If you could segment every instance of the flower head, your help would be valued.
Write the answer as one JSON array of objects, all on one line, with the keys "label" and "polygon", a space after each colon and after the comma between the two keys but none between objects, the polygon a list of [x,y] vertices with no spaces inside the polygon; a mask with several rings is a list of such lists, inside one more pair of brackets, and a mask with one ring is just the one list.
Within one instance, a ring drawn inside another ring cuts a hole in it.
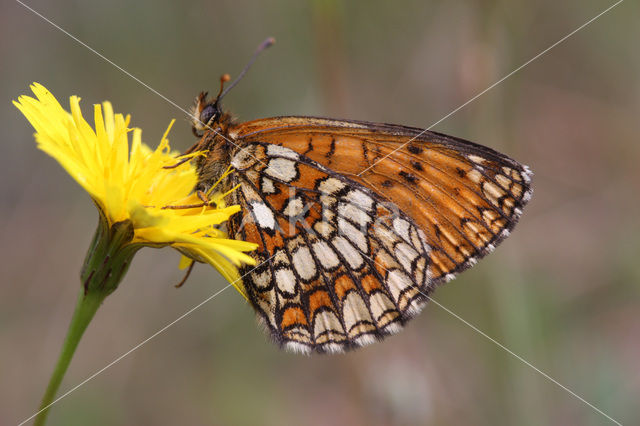
[{"label": "flower head", "polygon": [[[141,130],[137,128],[129,129],[130,117],[114,113],[109,102],[94,106],[95,131],[83,118],[77,95],[70,98],[70,113],[64,110],[52,94],[40,84],[34,83],[31,88],[36,97],[21,96],[13,103],[26,117],[36,130],[35,137],[38,147],[56,159],[62,166],[89,194],[98,208],[102,219],[108,229],[124,229],[120,224],[127,224],[128,236],[123,240],[125,245],[137,248],[144,246],[160,247],[171,246],[192,259],[212,264],[231,283],[239,278],[236,267],[243,263],[254,264],[254,260],[244,252],[255,249],[255,244],[230,239],[217,227],[240,210],[240,206],[225,206],[222,194],[213,194],[210,199],[218,201],[216,205],[185,209],[171,209],[166,206],[183,206],[202,203],[192,191],[197,179],[194,167],[188,161],[174,168],[164,168],[176,164],[175,153],[171,153],[167,135],[173,122],[169,126],[157,148],[153,150],[141,142]],[[242,294],[243,288],[236,286]]]}]

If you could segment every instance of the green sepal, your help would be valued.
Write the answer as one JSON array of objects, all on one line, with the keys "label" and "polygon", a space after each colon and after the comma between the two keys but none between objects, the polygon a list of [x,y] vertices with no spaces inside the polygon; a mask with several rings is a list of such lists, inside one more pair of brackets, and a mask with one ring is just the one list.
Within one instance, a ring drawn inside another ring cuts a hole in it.
[{"label": "green sepal", "polygon": [[99,208],[100,214],[99,223],[88,251],[81,272],[81,280],[85,295],[96,292],[107,296],[115,290],[126,273],[136,252],[143,246],[132,243],[134,232],[133,224],[129,219],[111,224]]}]

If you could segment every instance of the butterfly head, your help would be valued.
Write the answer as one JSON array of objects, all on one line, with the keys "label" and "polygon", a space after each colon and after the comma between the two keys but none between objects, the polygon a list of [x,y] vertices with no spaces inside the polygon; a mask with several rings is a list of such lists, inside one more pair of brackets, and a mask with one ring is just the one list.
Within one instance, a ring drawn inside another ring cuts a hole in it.
[{"label": "butterfly head", "polygon": [[[207,92],[201,92],[197,97],[191,114],[192,128],[193,134],[197,137],[202,137],[206,129],[215,129],[223,114],[219,100],[220,100],[220,93],[213,101],[207,100]],[[225,75],[220,79],[222,80],[229,75]]]}]

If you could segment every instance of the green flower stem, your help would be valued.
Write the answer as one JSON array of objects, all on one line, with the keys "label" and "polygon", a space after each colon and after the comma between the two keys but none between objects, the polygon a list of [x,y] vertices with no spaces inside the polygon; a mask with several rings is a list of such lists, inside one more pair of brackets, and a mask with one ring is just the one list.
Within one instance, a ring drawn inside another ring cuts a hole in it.
[{"label": "green flower stem", "polygon": [[76,349],[83,334],[103,300],[104,296],[97,294],[90,294],[84,295],[84,288],[80,293],[74,313],[57,363],[48,385],[40,406],[41,411],[36,418],[34,425],[41,426],[45,424],[50,405],[54,399]]},{"label": "green flower stem", "polygon": [[82,286],[71,322],[58,360],[41,403],[39,413],[36,418],[34,425],[41,426],[45,424],[49,410],[81,338],[99,307],[107,296],[115,290],[126,273],[133,257],[141,246],[131,243],[133,236],[133,227],[130,221],[117,222],[111,226],[101,213],[100,221],[81,272]]}]

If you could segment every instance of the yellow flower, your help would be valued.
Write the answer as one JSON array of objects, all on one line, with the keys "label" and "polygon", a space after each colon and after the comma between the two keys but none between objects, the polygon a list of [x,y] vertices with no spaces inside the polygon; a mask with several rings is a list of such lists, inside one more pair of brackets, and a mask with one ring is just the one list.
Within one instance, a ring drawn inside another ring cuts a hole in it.
[{"label": "yellow flower", "polygon": [[[171,169],[162,168],[176,164],[175,153],[171,153],[167,135],[173,122],[169,126],[157,148],[153,150],[141,142],[141,130],[137,128],[129,129],[130,116],[114,113],[109,102],[94,106],[95,131],[82,116],[77,95],[70,98],[71,113],[65,111],[52,94],[40,84],[34,83],[31,88],[37,99],[22,95],[14,104],[26,117],[36,130],[35,137],[38,147],[56,159],[65,169],[89,194],[98,208],[104,225],[103,232],[122,232],[121,245],[133,248],[133,253],[143,246],[159,247],[172,246],[191,259],[212,264],[229,282],[237,282],[239,275],[236,267],[243,263],[254,264],[254,260],[243,252],[255,250],[256,244],[230,239],[217,227],[240,210],[240,206],[224,206],[223,194],[214,194],[210,198],[218,201],[218,205],[188,209],[168,209],[162,207],[196,204],[201,202],[192,191],[197,179],[194,167],[188,162]],[[124,261],[122,267],[126,269],[129,259]],[[235,287],[244,294],[241,284]],[[181,266],[189,263],[182,260]]]}]

